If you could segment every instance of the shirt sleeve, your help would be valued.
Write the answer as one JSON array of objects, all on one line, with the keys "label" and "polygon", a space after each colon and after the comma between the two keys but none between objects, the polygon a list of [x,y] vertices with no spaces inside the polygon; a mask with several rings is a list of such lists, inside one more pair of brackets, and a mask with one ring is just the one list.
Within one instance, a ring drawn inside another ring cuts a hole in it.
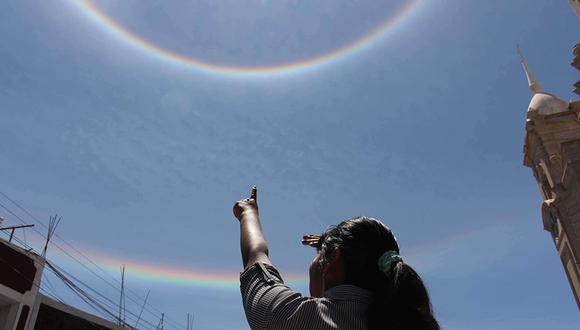
[{"label": "shirt sleeve", "polygon": [[280,326],[284,324],[288,325],[287,320],[298,311],[305,301],[311,300],[313,298],[305,298],[285,285],[281,276],[274,267],[260,263],[256,263],[244,271],[240,276],[242,300],[248,322],[252,330],[256,330],[280,328]]}]

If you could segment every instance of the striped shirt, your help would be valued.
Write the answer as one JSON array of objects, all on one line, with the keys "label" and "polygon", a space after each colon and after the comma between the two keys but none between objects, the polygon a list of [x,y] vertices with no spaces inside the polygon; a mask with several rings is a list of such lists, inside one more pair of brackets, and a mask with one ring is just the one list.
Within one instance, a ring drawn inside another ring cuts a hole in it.
[{"label": "striped shirt", "polygon": [[242,300],[248,322],[252,330],[271,329],[310,329],[317,330],[338,329],[367,330],[367,312],[372,296],[372,292],[352,285],[339,285],[327,290],[322,298],[303,297],[285,285],[280,274],[273,266],[257,263],[247,269],[240,275]]}]

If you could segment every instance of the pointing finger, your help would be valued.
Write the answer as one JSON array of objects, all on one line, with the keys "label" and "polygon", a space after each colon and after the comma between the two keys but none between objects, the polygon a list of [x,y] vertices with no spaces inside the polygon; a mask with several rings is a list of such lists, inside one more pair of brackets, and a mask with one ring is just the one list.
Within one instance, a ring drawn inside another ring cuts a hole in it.
[{"label": "pointing finger", "polygon": [[251,193],[250,198],[255,200],[257,203],[257,187],[254,185],[251,190]]}]

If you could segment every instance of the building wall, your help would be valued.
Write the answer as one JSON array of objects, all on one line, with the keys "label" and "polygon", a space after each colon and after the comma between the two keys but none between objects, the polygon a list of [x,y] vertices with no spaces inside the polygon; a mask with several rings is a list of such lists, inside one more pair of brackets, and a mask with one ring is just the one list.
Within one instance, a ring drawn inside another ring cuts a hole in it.
[{"label": "building wall", "polygon": [[524,164],[530,167],[538,184],[543,200],[541,211],[544,229],[550,233],[560,257],[574,297],[580,309],[580,237],[580,125],[578,113],[564,109],[564,111],[548,115],[542,115],[533,111],[528,112],[528,120],[526,126],[526,136]]},{"label": "building wall", "polygon": [[75,309],[65,308],[66,311],[51,304],[42,303],[40,306],[34,327],[35,330],[49,330],[53,329],[66,330],[80,330],[84,329],[101,330],[112,330],[120,328],[112,323],[105,324],[103,321],[97,321],[82,317],[83,314],[75,315]]},{"label": "building wall", "polygon": [[31,317],[31,310],[35,303],[38,293],[44,265],[44,259],[39,256],[27,251],[4,240],[0,240],[0,276],[0,330],[25,330],[29,325]]},{"label": "building wall", "polygon": [[74,307],[52,299],[46,296],[39,294],[33,315],[34,321],[34,326],[30,326],[29,329],[42,330],[48,329],[71,330],[93,329],[98,330],[127,330],[131,328],[121,326],[110,321],[88,313]]},{"label": "building wall", "polygon": [[0,244],[0,265],[2,265],[2,276],[0,276],[0,284],[10,288],[22,294],[32,288],[33,284],[31,280],[35,277],[37,270],[34,264],[34,260],[25,254],[24,254],[7,244]]}]

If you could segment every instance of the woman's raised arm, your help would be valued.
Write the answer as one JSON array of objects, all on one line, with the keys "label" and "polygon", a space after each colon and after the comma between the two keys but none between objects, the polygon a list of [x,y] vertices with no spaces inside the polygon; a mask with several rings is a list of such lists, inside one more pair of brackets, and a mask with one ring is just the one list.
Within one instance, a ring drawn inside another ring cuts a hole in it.
[{"label": "woman's raised arm", "polygon": [[267,242],[264,237],[259,217],[257,198],[257,187],[253,186],[249,198],[243,199],[235,203],[233,209],[234,216],[239,220],[240,226],[240,244],[243,264],[245,269],[258,262],[271,265],[268,255],[268,247]]}]

